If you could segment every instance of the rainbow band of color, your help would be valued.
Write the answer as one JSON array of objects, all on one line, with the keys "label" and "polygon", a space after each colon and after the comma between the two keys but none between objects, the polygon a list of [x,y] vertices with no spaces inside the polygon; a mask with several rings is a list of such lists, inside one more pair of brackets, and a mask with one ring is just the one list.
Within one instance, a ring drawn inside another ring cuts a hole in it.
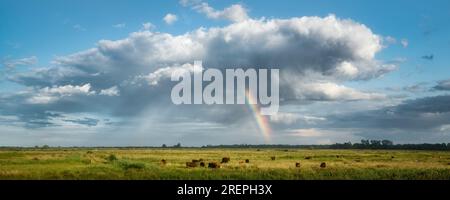
[{"label": "rainbow band of color", "polygon": [[248,106],[252,112],[255,120],[260,132],[263,136],[266,143],[269,143],[271,139],[271,130],[269,122],[267,116],[261,115],[257,100],[256,99],[250,92],[246,92],[246,102]]}]

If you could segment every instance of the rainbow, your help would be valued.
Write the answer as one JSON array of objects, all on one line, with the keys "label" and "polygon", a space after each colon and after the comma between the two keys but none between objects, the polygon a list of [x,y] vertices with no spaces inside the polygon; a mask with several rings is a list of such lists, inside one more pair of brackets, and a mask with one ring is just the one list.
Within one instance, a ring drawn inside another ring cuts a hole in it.
[{"label": "rainbow", "polygon": [[258,126],[260,132],[263,136],[266,143],[269,143],[271,139],[271,129],[267,116],[261,115],[260,110],[257,99],[249,92],[247,90],[246,95],[246,103],[252,112],[255,120]]}]

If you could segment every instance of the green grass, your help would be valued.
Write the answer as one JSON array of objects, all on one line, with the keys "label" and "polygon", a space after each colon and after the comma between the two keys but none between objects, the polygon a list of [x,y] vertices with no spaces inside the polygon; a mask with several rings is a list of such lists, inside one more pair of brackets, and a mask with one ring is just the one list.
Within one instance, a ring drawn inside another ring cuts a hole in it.
[{"label": "green grass", "polygon": [[[450,180],[450,152],[442,151],[375,150],[338,150],[262,149],[258,151],[254,149],[118,149],[111,148],[107,149],[67,148],[61,149],[32,149],[0,150],[0,179],[157,179],[183,179],[188,180],[211,179],[295,179],[318,180],[341,179],[362,179],[367,180],[390,179],[439,179]],[[206,162],[220,162],[223,157],[230,157],[231,161],[218,169],[200,168],[187,168],[185,164],[193,159],[202,159]],[[322,162],[327,164],[327,168],[319,168]],[[161,159],[168,160],[166,165],[161,164]],[[295,167],[296,162],[302,163],[300,168]],[[271,156],[277,156],[275,161],[270,160]],[[244,163],[245,159],[249,159],[251,163]],[[305,159],[308,155],[312,159]]]}]

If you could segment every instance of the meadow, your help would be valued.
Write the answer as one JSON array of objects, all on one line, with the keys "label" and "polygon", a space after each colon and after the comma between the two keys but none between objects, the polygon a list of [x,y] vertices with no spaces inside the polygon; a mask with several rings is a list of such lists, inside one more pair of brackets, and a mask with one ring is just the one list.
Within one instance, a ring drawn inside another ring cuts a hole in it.
[{"label": "meadow", "polygon": [[[236,180],[260,180],[264,179],[299,180],[356,180],[422,180],[437,179],[450,180],[450,151],[382,150],[317,150],[295,149],[220,149],[198,148],[126,148],[50,148],[46,149],[38,148],[18,148],[16,149],[0,149],[0,179],[58,179],[92,180],[101,179],[114,179],[189,180],[227,179]],[[206,167],[187,167],[186,163],[194,159],[201,159],[206,163]],[[220,163],[223,157],[230,157],[230,162],[221,164],[220,168],[214,169],[208,168],[208,163],[213,162]],[[326,163],[325,167],[320,167],[321,163]],[[299,168],[295,163],[300,163]],[[271,157],[276,157],[273,161]],[[248,164],[244,161],[248,159]]]}]

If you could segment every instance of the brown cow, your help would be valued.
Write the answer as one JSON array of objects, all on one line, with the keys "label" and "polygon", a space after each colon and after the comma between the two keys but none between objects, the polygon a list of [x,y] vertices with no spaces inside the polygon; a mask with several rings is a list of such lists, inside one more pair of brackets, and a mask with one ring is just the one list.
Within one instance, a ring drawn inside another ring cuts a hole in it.
[{"label": "brown cow", "polygon": [[275,160],[276,158],[277,157],[273,156],[272,155],[271,160]]},{"label": "brown cow", "polygon": [[298,169],[300,167],[300,163],[298,162],[297,161],[295,165]]},{"label": "brown cow", "polygon": [[321,168],[326,168],[326,163],[324,162],[323,161],[320,165]]},{"label": "brown cow", "polygon": [[162,159],[161,162],[162,165],[166,165],[167,163],[168,162],[164,159]]},{"label": "brown cow", "polygon": [[312,159],[312,156],[306,156],[305,159],[307,160]]},{"label": "brown cow", "polygon": [[211,162],[209,163],[208,164],[208,168],[214,168],[212,169],[220,168],[221,167],[219,163],[215,162]]},{"label": "brown cow", "polygon": [[186,162],[186,167],[191,168],[197,167],[199,165],[195,162]]},{"label": "brown cow", "polygon": [[205,163],[204,162],[200,162],[200,167],[205,167]]},{"label": "brown cow", "polygon": [[249,163],[250,162],[248,158],[247,160],[246,158],[245,163]]},{"label": "brown cow", "polygon": [[222,163],[228,163],[230,161],[230,157],[223,157],[222,160],[221,164]]}]

